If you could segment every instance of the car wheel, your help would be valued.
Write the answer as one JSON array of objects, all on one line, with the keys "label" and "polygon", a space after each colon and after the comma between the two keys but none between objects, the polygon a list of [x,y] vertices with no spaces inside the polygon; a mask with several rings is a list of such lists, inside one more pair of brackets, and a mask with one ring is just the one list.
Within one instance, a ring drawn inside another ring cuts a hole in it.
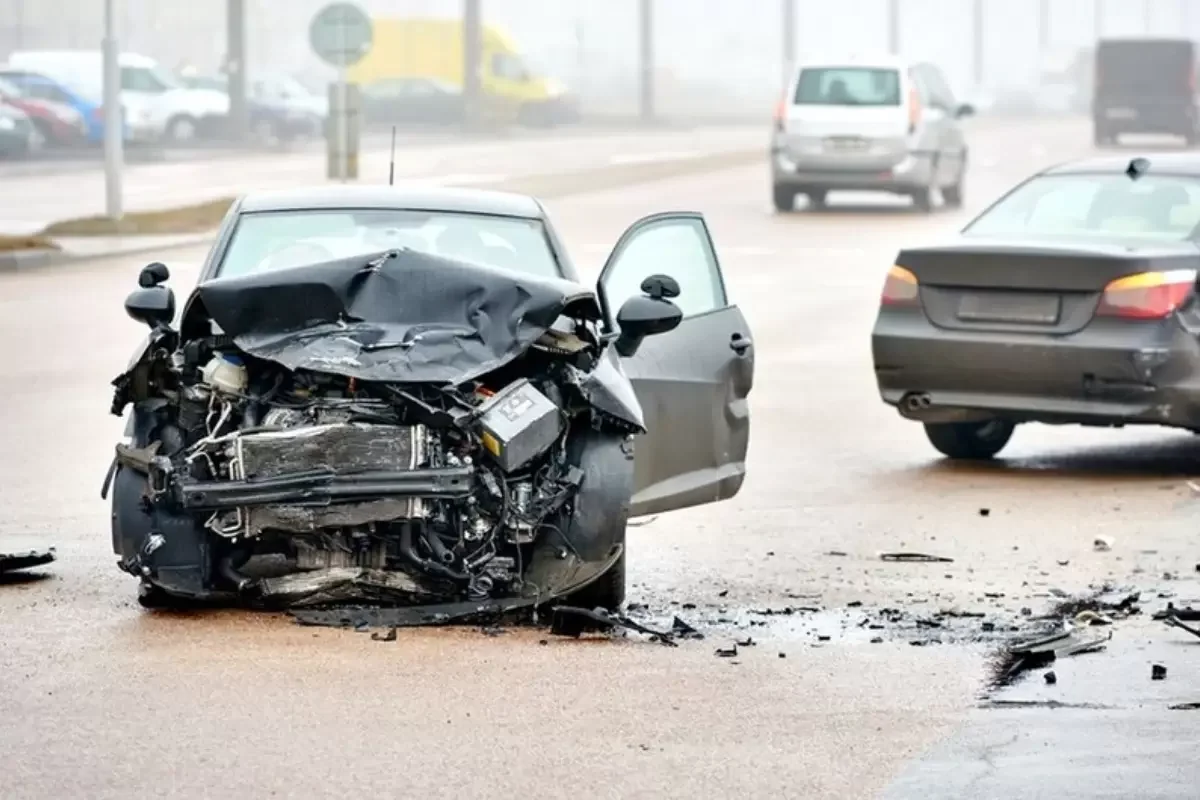
[{"label": "car wheel", "polygon": [[782,213],[788,213],[794,211],[795,199],[798,193],[789,188],[776,185],[773,188],[773,200],[775,211]]},{"label": "car wheel", "polygon": [[934,209],[933,191],[932,187],[923,187],[914,191],[912,195],[914,207],[919,211],[923,213],[931,213]]},{"label": "car wheel", "polygon": [[823,191],[813,191],[806,194],[809,206],[814,209],[825,209],[827,202],[827,192]]},{"label": "car wheel", "polygon": [[956,181],[953,185],[947,187],[942,190],[943,199],[947,207],[954,208],[962,208],[964,201],[964,188],[967,166],[966,156],[964,152],[963,160]]},{"label": "car wheel", "polygon": [[990,420],[982,422],[956,423],[925,423],[924,427],[927,438],[939,452],[949,458],[957,460],[983,460],[990,459],[1001,451],[1009,441],[1015,429],[1014,423],[1004,420]]},{"label": "car wheel", "polygon": [[197,135],[197,126],[196,121],[189,116],[182,115],[172,118],[169,122],[166,130],[168,138],[173,142],[180,143],[193,141]]},{"label": "car wheel", "polygon": [[624,604],[626,596],[626,560],[627,550],[623,549],[617,560],[607,571],[594,581],[576,592],[564,598],[564,604],[588,609],[600,607],[614,612]]},{"label": "car wheel", "polygon": [[147,609],[168,610],[184,607],[184,602],[180,599],[175,597],[156,585],[144,580],[139,584],[137,600],[142,607]]}]

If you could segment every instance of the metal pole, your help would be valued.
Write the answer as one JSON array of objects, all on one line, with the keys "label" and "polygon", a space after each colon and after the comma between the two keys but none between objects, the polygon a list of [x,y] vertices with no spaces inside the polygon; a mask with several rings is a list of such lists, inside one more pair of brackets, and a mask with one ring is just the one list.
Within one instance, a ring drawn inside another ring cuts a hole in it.
[{"label": "metal pole", "polygon": [[463,0],[463,55],[465,120],[469,127],[476,127],[482,118],[481,109],[482,90],[481,81],[482,35],[482,13],[480,0]]},{"label": "metal pole", "polygon": [[120,98],[119,48],[115,27],[115,0],[104,0],[104,36],[102,44],[103,76],[104,148],[106,203],[106,216],[115,220],[122,218],[123,114]]},{"label": "metal pole", "polygon": [[796,35],[795,0],[782,0],[782,52],[783,60],[782,69],[785,86],[789,80],[791,73],[796,61]]},{"label": "metal pole", "polygon": [[1144,24],[1144,32],[1148,35],[1152,33],[1153,27],[1153,9],[1151,0],[1143,0]]},{"label": "metal pole", "polygon": [[346,21],[343,17],[342,23],[339,27],[339,40],[342,63],[338,64],[338,104],[336,144],[338,155],[338,163],[337,178],[344,183],[350,178],[349,161],[349,134],[348,129],[349,119],[347,75],[347,68],[345,62],[347,58]]},{"label": "metal pole", "polygon": [[974,0],[972,17],[973,29],[973,74],[976,87],[982,87],[984,80],[984,15],[983,0]]},{"label": "metal pole", "polygon": [[1049,50],[1050,46],[1050,5],[1049,0],[1039,0],[1038,40],[1039,44],[1039,51],[1041,55],[1045,56]]},{"label": "metal pole", "polygon": [[1097,41],[1103,38],[1104,32],[1105,11],[1104,0],[1095,0],[1094,9],[1094,37]]},{"label": "metal pole", "polygon": [[240,140],[245,138],[248,128],[247,77],[246,60],[246,17],[245,0],[227,0],[227,56],[226,67],[228,90],[230,101],[230,132],[233,138]]},{"label": "metal pole", "polygon": [[900,4],[900,0],[889,0],[888,7],[888,44],[890,53],[895,56],[899,56],[901,49]]},{"label": "metal pole", "polygon": [[653,7],[652,0],[640,0],[639,15],[640,55],[640,117],[645,122],[651,122],[655,115],[654,78],[654,50]]}]

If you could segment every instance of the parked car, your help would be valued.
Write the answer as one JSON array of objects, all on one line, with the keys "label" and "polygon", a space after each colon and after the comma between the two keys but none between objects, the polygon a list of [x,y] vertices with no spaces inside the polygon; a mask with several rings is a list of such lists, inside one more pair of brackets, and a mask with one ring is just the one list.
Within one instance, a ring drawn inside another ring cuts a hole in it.
[{"label": "parked car", "polygon": [[52,146],[78,146],[86,140],[86,125],[81,114],[70,106],[57,102],[31,97],[17,85],[0,78],[0,101],[20,109],[27,115],[43,140]]},{"label": "parked car", "polygon": [[796,196],[805,195],[812,206],[822,207],[830,191],[883,191],[910,196],[918,209],[930,211],[939,192],[947,206],[958,207],[963,201],[968,149],[960,120],[974,112],[973,106],[958,102],[940,69],[929,63],[910,63],[892,57],[799,65],[775,114],[771,154],[773,201],[778,212],[792,211]]},{"label": "parked car", "polygon": [[[70,107],[79,113],[84,125],[86,142],[95,145],[102,144],[105,135],[103,102],[99,93],[93,93],[76,86],[63,83],[38,73],[19,69],[7,65],[0,68],[0,79],[8,81],[17,86],[29,97],[41,99]],[[127,130],[125,139],[129,139]]]},{"label": "parked car", "polygon": [[[153,59],[134,53],[121,53],[120,57],[121,100],[131,135],[138,140],[146,139],[154,141],[168,140],[174,143],[184,143],[197,138],[202,130],[213,125],[212,119],[227,116],[229,108],[228,95],[208,90],[186,88],[168,71],[160,67]],[[64,82],[84,86],[98,94],[101,88],[103,60],[99,51],[68,51],[18,51],[11,54],[9,60],[10,65],[44,74]]]},{"label": "parked car", "polygon": [[37,147],[40,137],[31,120],[21,109],[4,103],[0,103],[0,157],[24,157]]},{"label": "parked car", "polygon": [[[251,132],[262,141],[288,141],[319,136],[327,110],[322,98],[314,98],[306,88],[298,84],[294,88],[285,83],[281,86],[268,79],[250,81],[247,87],[247,100]],[[180,76],[181,82],[188,87],[222,92],[228,95],[228,80],[226,76],[185,73]]]},{"label": "parked car", "polygon": [[462,92],[459,88],[445,81],[429,78],[396,78],[379,80],[362,88],[362,112],[367,125],[408,125],[421,124],[436,125],[457,124],[463,122],[465,105]]}]

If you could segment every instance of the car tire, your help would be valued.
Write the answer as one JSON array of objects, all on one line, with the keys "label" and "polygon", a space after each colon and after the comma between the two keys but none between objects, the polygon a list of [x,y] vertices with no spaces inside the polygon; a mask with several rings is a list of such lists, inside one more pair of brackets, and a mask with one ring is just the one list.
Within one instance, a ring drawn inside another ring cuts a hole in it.
[{"label": "car tire", "polygon": [[964,202],[964,187],[967,170],[967,153],[964,151],[959,171],[955,183],[943,189],[942,192],[944,202],[947,207],[957,209],[962,207]]},{"label": "car tire", "polygon": [[611,567],[596,580],[564,598],[564,604],[586,609],[603,608],[614,612],[624,604],[626,597],[626,565],[627,549],[623,548],[621,554]]},{"label": "car tire", "polygon": [[825,209],[827,205],[827,192],[823,191],[813,191],[805,194],[808,204],[811,209],[818,210]]},{"label": "car tire", "polygon": [[912,192],[912,196],[914,208],[920,212],[925,213],[930,213],[934,210],[933,187],[923,187]]},{"label": "car tire", "polygon": [[777,185],[773,187],[773,203],[776,212],[783,213],[789,213],[794,211],[795,203],[797,192],[790,188]]},{"label": "car tire", "polygon": [[168,140],[173,143],[179,144],[193,141],[197,138],[198,124],[196,120],[187,114],[174,117],[170,119],[165,129]]},{"label": "car tire", "polygon": [[1015,428],[1014,423],[1004,420],[991,420],[983,422],[953,423],[925,423],[924,427],[927,438],[939,452],[950,459],[959,460],[987,460],[998,454],[1010,440]]}]

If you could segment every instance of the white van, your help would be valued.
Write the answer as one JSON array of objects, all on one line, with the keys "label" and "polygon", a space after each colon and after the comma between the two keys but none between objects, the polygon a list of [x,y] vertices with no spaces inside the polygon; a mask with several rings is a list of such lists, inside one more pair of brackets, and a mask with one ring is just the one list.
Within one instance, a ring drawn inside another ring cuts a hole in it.
[{"label": "white van", "polygon": [[812,207],[823,207],[828,191],[882,191],[909,196],[920,210],[932,210],[935,193],[940,193],[948,207],[962,204],[967,164],[967,146],[960,120],[974,112],[971,106],[957,102],[940,69],[930,63],[910,63],[890,56],[832,62],[808,63],[798,66],[776,111],[771,150],[771,161],[774,207],[781,212],[792,211],[796,196],[805,195]]},{"label": "white van", "polygon": [[[227,94],[207,89],[187,89],[168,71],[160,67],[153,59],[134,53],[123,53],[119,55],[121,100],[131,140],[156,141],[163,139],[184,142],[195,138],[199,132],[219,126],[229,113],[229,98]],[[54,51],[15,51],[8,59],[9,66],[42,74],[52,79],[96,93],[103,88],[103,59],[100,51]]]}]

